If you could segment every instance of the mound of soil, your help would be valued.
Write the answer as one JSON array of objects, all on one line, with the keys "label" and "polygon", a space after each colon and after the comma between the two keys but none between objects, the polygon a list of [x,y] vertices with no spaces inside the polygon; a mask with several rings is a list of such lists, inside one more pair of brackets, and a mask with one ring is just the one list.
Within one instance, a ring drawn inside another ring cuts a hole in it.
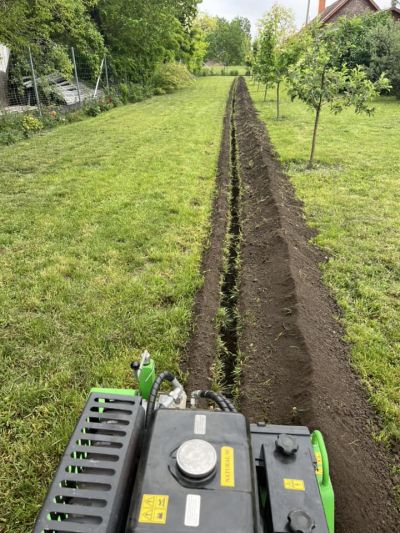
[{"label": "mound of soil", "polygon": [[301,203],[297,200],[291,183],[282,171],[263,123],[259,120],[244,80],[240,79],[234,86],[229,99],[222,143],[210,246],[204,256],[205,283],[196,300],[195,315],[195,329],[188,351],[189,390],[210,386],[210,369],[215,357],[218,334],[214,321],[219,307],[225,236],[228,227],[230,164],[232,112],[242,186],[241,203],[241,266],[238,278],[239,295],[238,299],[239,325],[238,347],[244,358],[241,380],[241,410],[252,421],[265,420],[270,423],[305,425],[324,432],[329,452],[337,507],[337,533],[386,533],[398,531],[400,515],[394,499],[394,486],[390,473],[393,463],[384,448],[373,440],[372,433],[378,429],[378,421],[350,364],[348,346],[342,341],[343,333],[336,319],[339,310],[321,281],[319,264],[326,259],[321,251],[310,245],[311,231],[306,227]]}]

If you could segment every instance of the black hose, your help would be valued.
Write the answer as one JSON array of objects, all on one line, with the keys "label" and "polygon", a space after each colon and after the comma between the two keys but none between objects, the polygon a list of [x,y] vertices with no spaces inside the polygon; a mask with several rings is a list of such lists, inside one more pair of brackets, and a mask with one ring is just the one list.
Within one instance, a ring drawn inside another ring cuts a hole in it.
[{"label": "black hose", "polygon": [[163,382],[166,381],[173,382],[175,378],[170,372],[162,372],[156,379],[152,387],[149,398],[147,406],[146,419],[145,424],[148,428],[154,413],[156,400],[157,399],[157,395]]},{"label": "black hose", "polygon": [[238,413],[237,409],[236,408],[232,402],[227,398],[225,396],[221,395],[222,397],[225,401],[229,408],[232,413]]},{"label": "black hose", "polygon": [[204,398],[209,399],[213,401],[225,412],[231,412],[231,411],[227,403],[225,398],[221,395],[212,391],[209,390],[205,391],[199,391],[198,395],[200,398]]}]

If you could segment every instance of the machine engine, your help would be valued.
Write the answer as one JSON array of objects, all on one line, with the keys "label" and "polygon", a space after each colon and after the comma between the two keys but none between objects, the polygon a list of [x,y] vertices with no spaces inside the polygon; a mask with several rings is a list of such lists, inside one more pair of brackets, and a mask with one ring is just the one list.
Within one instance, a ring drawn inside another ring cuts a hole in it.
[{"label": "machine engine", "polygon": [[[317,432],[312,435],[306,427],[273,426],[264,424],[249,425],[245,417],[237,412],[228,399],[214,393],[198,391],[192,395],[192,408],[182,408],[183,389],[171,375],[164,373],[162,379],[152,378],[152,387],[143,382],[141,388],[147,399],[133,391],[109,390],[93,390],[65,453],[36,524],[34,533],[189,533],[193,531],[200,533],[333,533],[333,495],[326,452],[321,434]],[[218,410],[202,410],[193,407],[199,396],[217,400]],[[173,385],[172,402],[159,394],[160,384],[167,378]],[[152,369],[147,367],[147,376],[153,375]],[[139,375],[144,368],[135,368]]]}]

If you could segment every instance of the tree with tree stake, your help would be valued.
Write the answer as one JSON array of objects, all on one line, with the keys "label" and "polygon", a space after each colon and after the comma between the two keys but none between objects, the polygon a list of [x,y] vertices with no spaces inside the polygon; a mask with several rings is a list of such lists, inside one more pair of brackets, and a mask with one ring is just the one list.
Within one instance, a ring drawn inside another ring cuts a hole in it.
[{"label": "tree with tree stake", "polygon": [[257,66],[258,80],[265,86],[264,101],[266,101],[268,88],[272,86],[274,78],[275,48],[275,43],[273,33],[264,28],[259,38],[259,46],[257,60]]},{"label": "tree with tree stake", "polygon": [[360,65],[350,69],[346,64],[339,66],[337,60],[342,51],[341,47],[346,46],[345,39],[340,39],[338,33],[341,30],[335,27],[327,29],[317,23],[299,36],[304,42],[302,55],[296,65],[291,68],[289,76],[289,94],[292,99],[299,98],[315,111],[315,117],[310,158],[308,168],[313,168],[317,136],[322,108],[329,105],[330,110],[336,114],[349,107],[354,107],[356,113],[363,113],[372,114],[375,110],[370,104],[371,100],[383,90],[390,90],[389,80],[382,74],[375,83],[369,80],[365,71]]},{"label": "tree with tree stake", "polygon": [[260,77],[266,88],[264,101],[265,101],[268,87],[276,83],[277,96],[276,100],[277,108],[277,117],[279,120],[280,114],[280,87],[283,80],[287,75],[289,67],[296,58],[296,49],[294,46],[288,47],[288,40],[296,33],[295,18],[292,10],[282,7],[278,5],[274,5],[271,9],[263,18],[260,22],[260,44],[258,52],[258,62]]}]

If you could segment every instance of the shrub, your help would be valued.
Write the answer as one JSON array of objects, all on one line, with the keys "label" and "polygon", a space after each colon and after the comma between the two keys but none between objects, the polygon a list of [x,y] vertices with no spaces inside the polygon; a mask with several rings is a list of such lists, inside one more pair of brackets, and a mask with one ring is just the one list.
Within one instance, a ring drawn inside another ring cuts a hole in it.
[{"label": "shrub", "polygon": [[163,88],[159,87],[155,87],[153,90],[153,94],[156,96],[158,95],[162,95],[166,94],[166,92]]},{"label": "shrub", "polygon": [[146,91],[144,87],[140,85],[136,84],[130,84],[129,86],[128,101],[131,103],[139,102],[145,99],[147,95],[146,96]]},{"label": "shrub", "polygon": [[43,121],[31,114],[8,113],[0,116],[0,144],[5,145],[3,144],[9,145],[19,141],[20,140],[31,135],[42,131],[45,125]]},{"label": "shrub", "polygon": [[102,110],[100,106],[99,101],[95,100],[89,102],[84,104],[84,110],[87,115],[91,117],[95,117],[102,113]]},{"label": "shrub", "polygon": [[15,131],[6,131],[4,132],[0,131],[0,145],[10,145],[15,143],[22,139],[22,136],[21,132]]},{"label": "shrub", "polygon": [[188,70],[185,65],[178,63],[166,63],[158,65],[158,66],[153,77],[153,84],[154,86],[162,89],[167,92],[171,92],[175,90],[185,88],[191,85],[194,81],[194,77]]},{"label": "shrub", "polygon": [[129,87],[127,83],[120,83],[118,89],[120,96],[124,104],[128,103],[129,89]]},{"label": "shrub", "polygon": [[40,132],[43,128],[44,126],[41,120],[31,115],[24,115],[22,122],[22,128],[25,135],[26,136],[28,136],[32,134]]},{"label": "shrub", "polygon": [[124,104],[131,103],[139,102],[152,95],[153,93],[151,88],[145,87],[142,85],[128,82],[126,83],[121,83],[119,86],[119,95],[121,99]]}]

